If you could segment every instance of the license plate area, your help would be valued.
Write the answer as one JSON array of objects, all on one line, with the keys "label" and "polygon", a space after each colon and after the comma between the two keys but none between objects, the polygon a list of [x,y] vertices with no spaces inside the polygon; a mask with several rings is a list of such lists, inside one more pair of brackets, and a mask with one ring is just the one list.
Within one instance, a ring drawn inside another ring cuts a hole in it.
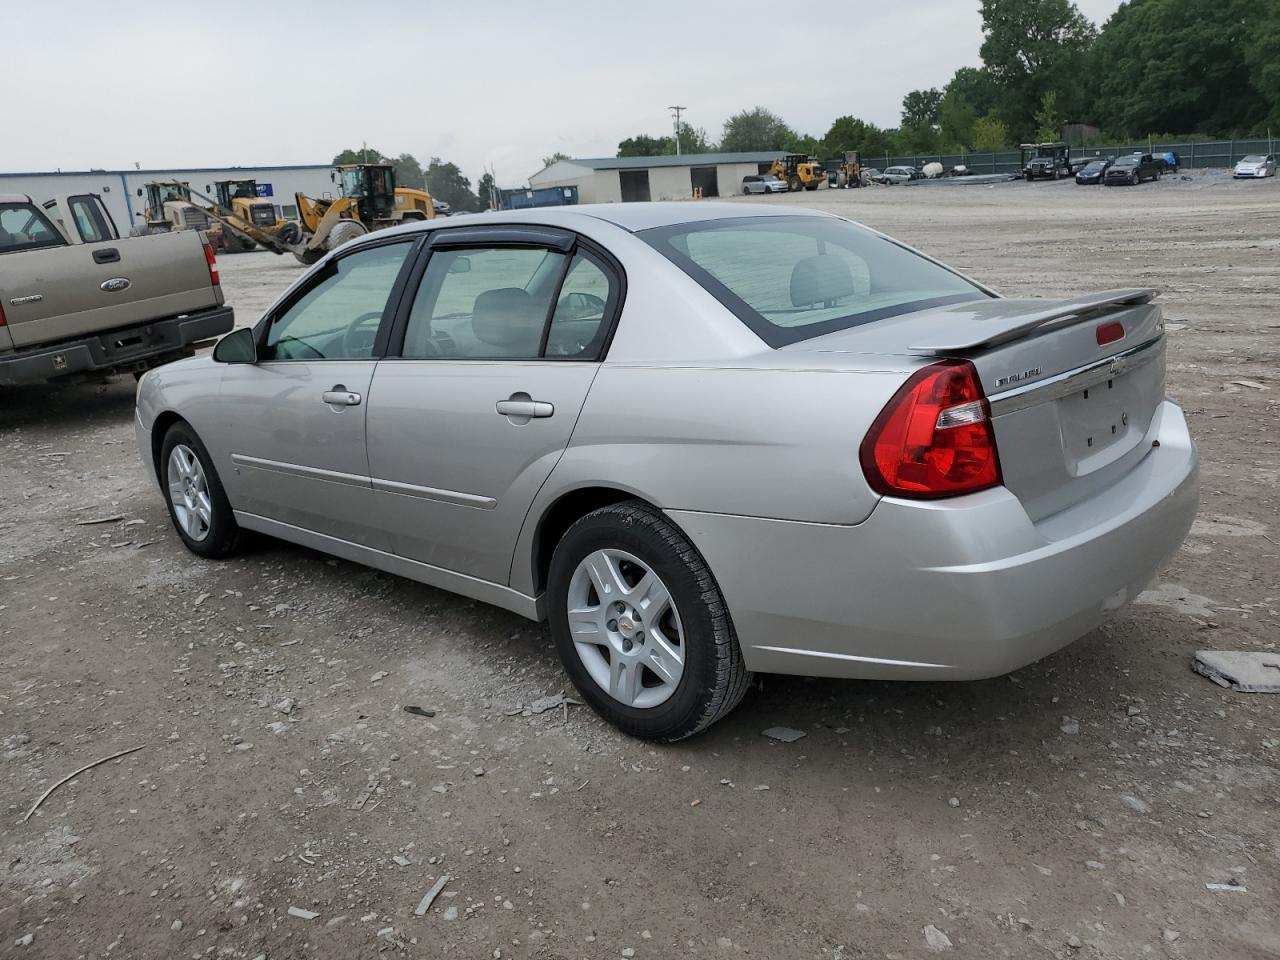
[{"label": "license plate area", "polygon": [[1069,467],[1076,475],[1088,473],[1107,465],[1130,450],[1142,439],[1149,425],[1151,407],[1140,370],[1099,381],[1057,401],[1064,453]]}]

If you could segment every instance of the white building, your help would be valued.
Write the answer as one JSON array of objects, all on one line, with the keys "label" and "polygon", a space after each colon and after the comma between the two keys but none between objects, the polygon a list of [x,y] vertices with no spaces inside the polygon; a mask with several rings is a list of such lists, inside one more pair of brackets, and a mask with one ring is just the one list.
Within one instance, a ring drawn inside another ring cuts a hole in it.
[{"label": "white building", "polygon": [[339,196],[341,188],[331,180],[332,164],[314,165],[132,170],[100,170],[73,172],[0,173],[0,193],[26,194],[39,204],[57,195],[92,193],[100,196],[111,213],[120,232],[126,235],[135,223],[141,223],[145,215],[145,184],[150,182],[175,181],[188,184],[194,191],[213,197],[215,180],[256,180],[259,195],[271,199],[282,219],[295,219],[297,215],[294,193],[300,192],[313,197]]},{"label": "white building", "polygon": [[743,176],[767,172],[773,160],[783,157],[782,151],[774,152],[695,154],[668,156],[574,159],[557,161],[530,177],[530,187],[535,188],[577,186],[580,203],[690,199],[700,187],[703,198],[741,194]]}]

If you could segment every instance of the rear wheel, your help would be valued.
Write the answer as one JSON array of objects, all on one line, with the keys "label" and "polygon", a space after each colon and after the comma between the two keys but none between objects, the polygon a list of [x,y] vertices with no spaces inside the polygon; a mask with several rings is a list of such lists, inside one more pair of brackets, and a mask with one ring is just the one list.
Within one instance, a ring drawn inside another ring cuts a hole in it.
[{"label": "rear wheel", "polygon": [[745,694],[749,679],[722,595],[704,561],[684,535],[659,512],[644,504],[623,502],[595,510],[572,525],[555,548],[550,569],[548,594],[551,628],[563,666],[581,695],[601,716],[632,736],[663,741],[679,740],[699,732],[732,710]]},{"label": "rear wheel", "polygon": [[797,192],[801,190],[803,186],[798,176],[790,178],[788,182],[789,190],[793,192]]},{"label": "rear wheel", "polygon": [[195,554],[208,558],[220,558],[232,554],[240,545],[243,534],[235,521],[223,488],[208,451],[187,423],[179,422],[169,428],[161,447],[160,476],[165,491],[170,517],[185,546]]}]

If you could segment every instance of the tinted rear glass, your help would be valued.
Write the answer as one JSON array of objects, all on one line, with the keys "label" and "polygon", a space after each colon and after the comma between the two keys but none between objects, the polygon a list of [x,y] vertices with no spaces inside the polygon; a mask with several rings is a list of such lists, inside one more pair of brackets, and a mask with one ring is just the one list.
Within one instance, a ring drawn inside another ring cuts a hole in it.
[{"label": "tinted rear glass", "polygon": [[987,298],[989,294],[957,274],[884,237],[835,217],[784,216],[739,218],[680,224],[640,232],[640,236],[705,288],[772,348],[882,319],[937,306]]}]

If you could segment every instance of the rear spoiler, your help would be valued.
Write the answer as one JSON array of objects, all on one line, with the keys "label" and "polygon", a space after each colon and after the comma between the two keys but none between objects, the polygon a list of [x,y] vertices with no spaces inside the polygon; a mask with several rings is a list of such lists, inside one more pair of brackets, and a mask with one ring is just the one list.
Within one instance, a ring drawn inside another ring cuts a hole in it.
[{"label": "rear spoiler", "polygon": [[1150,302],[1160,292],[1153,288],[1130,288],[1105,291],[1070,300],[1052,301],[1044,309],[1032,311],[1019,316],[998,318],[971,324],[968,331],[959,331],[950,340],[941,333],[936,341],[907,348],[914,353],[942,355],[988,347],[1018,339],[1041,328],[1071,325],[1085,320],[1109,307],[1138,305]]}]

